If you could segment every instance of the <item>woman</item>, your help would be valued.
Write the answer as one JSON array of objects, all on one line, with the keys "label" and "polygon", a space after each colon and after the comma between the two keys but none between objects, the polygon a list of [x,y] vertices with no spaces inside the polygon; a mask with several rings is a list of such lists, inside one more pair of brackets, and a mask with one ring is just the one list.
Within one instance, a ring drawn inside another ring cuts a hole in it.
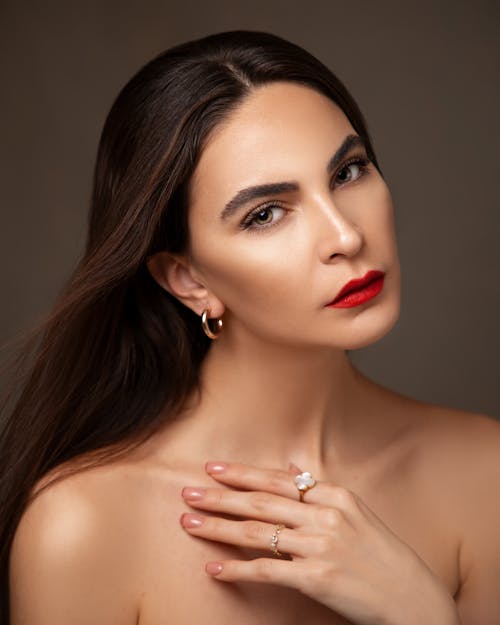
[{"label": "woman", "polygon": [[86,252],[41,334],[30,375],[2,434],[2,522],[4,610],[14,625],[209,623],[230,623],[486,624],[498,622],[499,510],[483,480],[500,484],[496,460],[500,445],[499,425],[491,418],[427,404],[400,395],[373,382],[351,366],[346,351],[369,345],[389,332],[399,316],[400,270],[394,233],[392,202],[360,110],[342,84],[326,67],[300,47],[267,33],[233,30],[173,47],[144,67],[122,90],[106,121],[98,152]]}]

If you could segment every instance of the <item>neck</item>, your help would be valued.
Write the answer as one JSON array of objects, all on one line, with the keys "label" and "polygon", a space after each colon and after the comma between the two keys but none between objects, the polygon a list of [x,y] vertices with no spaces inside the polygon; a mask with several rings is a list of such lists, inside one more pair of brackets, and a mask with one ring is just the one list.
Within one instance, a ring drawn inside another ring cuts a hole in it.
[{"label": "neck", "polygon": [[310,471],[320,479],[334,462],[354,457],[372,443],[380,425],[370,419],[378,386],[368,380],[353,367],[343,350],[328,348],[305,348],[285,346],[252,338],[235,340],[227,336],[213,342],[201,368],[201,393],[193,397],[186,408],[168,428],[168,456],[202,464],[206,461],[234,461],[272,468],[287,469],[290,461],[302,469]]}]

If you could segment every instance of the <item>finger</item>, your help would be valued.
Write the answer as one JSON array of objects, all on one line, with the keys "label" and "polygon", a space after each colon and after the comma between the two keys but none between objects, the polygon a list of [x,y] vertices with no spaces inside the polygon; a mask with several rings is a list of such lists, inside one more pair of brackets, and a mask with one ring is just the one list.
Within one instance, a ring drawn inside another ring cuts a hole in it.
[{"label": "finger", "polygon": [[[271,540],[276,529],[276,525],[253,520],[239,521],[233,521],[213,516],[207,516],[198,514],[184,513],[180,520],[183,527],[192,535],[206,539],[243,547],[264,550],[268,549],[272,555]],[[323,546],[321,538],[317,536],[308,536],[287,527],[281,529],[278,535],[278,543],[276,547],[279,552],[294,555],[303,558],[317,553]]]},{"label": "finger", "polygon": [[[263,491],[284,496],[294,500],[299,500],[299,492],[291,474],[286,471],[275,469],[266,469],[240,463],[218,462],[214,463],[208,462],[205,467],[207,472],[215,479],[228,485],[255,491]],[[353,525],[356,518],[360,520],[366,518],[362,513],[358,504],[359,499],[355,493],[346,488],[329,483],[316,480],[315,485],[304,494],[304,503],[317,504],[328,507],[334,507],[342,511]]]},{"label": "finger", "polygon": [[297,528],[310,523],[311,510],[298,501],[293,501],[286,497],[269,493],[256,491],[257,492],[240,491],[222,488],[212,488],[184,487],[181,494],[186,502],[193,507],[214,512],[225,513],[274,523],[279,522],[284,524],[291,528]]},{"label": "finger", "polygon": [[294,500],[299,500],[299,492],[295,484],[292,473],[283,470],[259,468],[241,463],[213,462],[207,462],[205,468],[208,474],[215,479],[229,485],[249,490],[264,491],[282,495]]},{"label": "finger", "polygon": [[290,462],[289,465],[289,473],[290,473],[295,476],[303,472],[298,466]]},{"label": "finger", "polygon": [[[215,577],[213,578],[223,581],[248,581],[264,583],[277,584],[300,590],[301,590],[302,580],[307,573],[303,562],[299,561],[290,561],[266,558],[257,558],[249,561],[227,560],[216,563],[207,563],[205,570]],[[210,573],[211,565],[217,564],[222,567],[220,572],[215,575]]]}]

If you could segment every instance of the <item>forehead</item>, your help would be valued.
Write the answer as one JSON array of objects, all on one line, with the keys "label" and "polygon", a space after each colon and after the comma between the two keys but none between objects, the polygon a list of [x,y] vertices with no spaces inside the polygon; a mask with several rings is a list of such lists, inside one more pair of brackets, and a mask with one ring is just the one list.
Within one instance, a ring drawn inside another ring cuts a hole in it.
[{"label": "forehead", "polygon": [[329,158],[347,134],[355,132],[346,116],[336,104],[324,95],[308,87],[288,82],[275,82],[257,88],[214,130],[201,155],[191,181],[191,200],[195,203],[201,198],[216,201],[219,205],[241,187],[307,176],[307,168],[316,169],[320,166],[323,172]]}]

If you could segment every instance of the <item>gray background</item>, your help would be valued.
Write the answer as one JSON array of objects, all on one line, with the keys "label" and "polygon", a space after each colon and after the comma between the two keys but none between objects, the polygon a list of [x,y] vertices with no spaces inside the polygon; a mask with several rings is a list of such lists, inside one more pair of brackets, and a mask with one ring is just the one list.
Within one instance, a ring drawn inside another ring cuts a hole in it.
[{"label": "gray background", "polygon": [[268,30],[304,46],[329,66],[347,86],[365,114],[381,166],[393,193],[402,272],[402,312],[396,327],[377,344],[351,353],[353,361],[372,378],[400,392],[424,400],[500,417],[499,376],[499,246],[498,158],[500,102],[498,80],[499,3],[487,0],[426,2],[353,1],[295,2],[254,0],[250,3],[217,0],[172,2],[145,0],[114,2],[29,1],[4,2],[0,6],[1,138],[0,142],[1,182],[0,274],[1,278],[0,342],[6,342],[29,328],[47,312],[83,250],[91,177],[99,134],[112,101],[130,76],[153,56],[171,45],[218,31],[240,28]]}]

